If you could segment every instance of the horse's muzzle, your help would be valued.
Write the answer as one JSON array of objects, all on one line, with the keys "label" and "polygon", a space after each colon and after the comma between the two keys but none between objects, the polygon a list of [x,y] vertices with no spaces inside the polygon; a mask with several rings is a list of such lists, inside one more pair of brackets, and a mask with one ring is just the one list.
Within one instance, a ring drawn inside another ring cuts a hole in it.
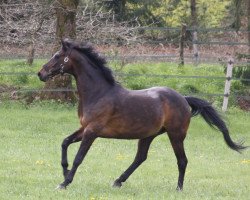
[{"label": "horse's muzzle", "polygon": [[38,72],[38,76],[41,81],[46,82],[49,78],[49,76],[42,73],[40,72],[42,71]]}]

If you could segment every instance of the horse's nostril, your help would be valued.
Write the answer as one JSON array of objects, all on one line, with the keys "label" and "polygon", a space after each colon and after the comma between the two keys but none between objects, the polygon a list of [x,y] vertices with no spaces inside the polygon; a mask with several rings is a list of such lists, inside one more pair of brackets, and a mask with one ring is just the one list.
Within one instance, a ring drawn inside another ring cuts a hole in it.
[{"label": "horse's nostril", "polygon": [[37,75],[40,77],[41,75],[41,73],[39,71]]}]

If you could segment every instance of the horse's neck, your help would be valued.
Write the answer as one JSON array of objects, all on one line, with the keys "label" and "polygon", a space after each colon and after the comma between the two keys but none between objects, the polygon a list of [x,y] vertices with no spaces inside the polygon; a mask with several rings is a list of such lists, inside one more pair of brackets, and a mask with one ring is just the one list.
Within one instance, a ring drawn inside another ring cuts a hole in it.
[{"label": "horse's neck", "polygon": [[79,72],[75,77],[78,91],[79,95],[79,103],[82,104],[81,107],[85,107],[89,105],[89,104],[93,104],[93,102],[98,101],[98,99],[102,98],[102,96],[106,94],[108,90],[110,90],[112,86],[103,78],[101,74],[93,70],[95,70],[96,69],[91,69],[91,65],[89,71],[85,70],[87,69],[81,69],[84,71]]}]

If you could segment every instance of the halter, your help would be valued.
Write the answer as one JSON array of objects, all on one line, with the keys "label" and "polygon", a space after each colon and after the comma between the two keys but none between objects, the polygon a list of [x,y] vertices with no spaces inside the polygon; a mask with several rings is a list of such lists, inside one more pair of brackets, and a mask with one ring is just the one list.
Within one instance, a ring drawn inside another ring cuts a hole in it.
[{"label": "halter", "polygon": [[60,64],[60,70],[59,71],[62,76],[64,74],[64,70],[65,64],[69,61],[69,57],[72,51],[72,48],[69,53],[64,59],[64,63],[62,64]]},{"label": "halter", "polygon": [[64,59],[64,64],[60,64],[60,70],[59,71],[62,76],[64,72],[64,70],[65,64],[69,61],[69,57],[67,55]]}]

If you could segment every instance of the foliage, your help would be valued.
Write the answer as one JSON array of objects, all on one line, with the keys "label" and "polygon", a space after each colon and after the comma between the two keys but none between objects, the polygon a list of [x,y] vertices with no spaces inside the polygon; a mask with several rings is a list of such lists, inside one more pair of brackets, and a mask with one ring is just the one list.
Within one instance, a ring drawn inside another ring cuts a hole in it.
[{"label": "foliage", "polygon": [[248,81],[244,80],[244,79],[248,79],[250,80],[250,70],[250,66],[239,66],[233,69],[233,73],[235,74],[235,77],[243,79],[241,81],[242,84],[246,86],[250,86],[250,81]]},{"label": "foliage", "polygon": [[[236,78],[240,78],[244,80],[241,80],[241,83],[246,86],[250,86],[250,82],[243,79],[250,79],[250,66],[249,64],[247,65],[240,66],[240,65],[233,69],[233,72]],[[250,54],[238,53],[236,55],[238,60],[250,60]],[[250,48],[249,46],[248,48]]]},{"label": "foliage", "polygon": [[[179,26],[183,23],[190,25],[190,19],[191,15],[190,8],[190,0],[157,0],[152,1],[128,0],[126,6],[128,11],[127,15],[136,17],[144,25],[148,25],[152,23],[158,24],[160,26],[166,26],[175,27]],[[215,27],[220,26],[223,20],[227,14],[229,6],[231,1],[229,0],[213,0],[209,1],[205,0],[197,0],[197,7],[198,23],[200,27]]]}]

